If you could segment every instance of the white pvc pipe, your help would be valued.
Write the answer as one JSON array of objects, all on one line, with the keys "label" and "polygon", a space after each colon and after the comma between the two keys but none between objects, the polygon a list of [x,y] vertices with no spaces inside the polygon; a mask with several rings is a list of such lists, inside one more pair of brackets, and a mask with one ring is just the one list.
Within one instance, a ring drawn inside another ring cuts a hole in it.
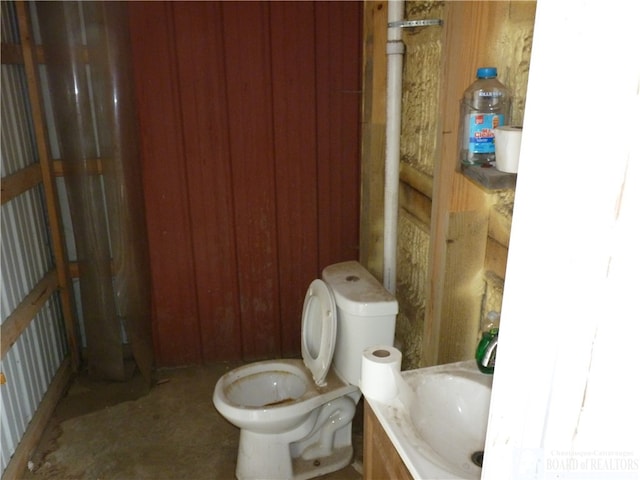
[{"label": "white pvc pipe", "polygon": [[[397,237],[400,148],[401,109],[402,89],[402,75],[404,46],[400,27],[388,28],[387,53],[387,103],[385,177],[384,212],[384,233],[383,282],[386,289],[395,295],[396,285]],[[404,0],[388,0],[388,23],[403,21],[404,15]]]}]

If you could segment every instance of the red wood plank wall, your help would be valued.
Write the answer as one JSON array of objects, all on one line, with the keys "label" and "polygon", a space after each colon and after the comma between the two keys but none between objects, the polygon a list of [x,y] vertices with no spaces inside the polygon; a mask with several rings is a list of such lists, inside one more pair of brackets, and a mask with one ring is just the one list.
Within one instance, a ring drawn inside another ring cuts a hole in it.
[{"label": "red wood plank wall", "polygon": [[361,62],[361,4],[357,2],[131,2],[129,8],[140,129],[144,187],[152,269],[156,363],[160,366],[190,364],[218,360],[269,358],[300,355],[300,313],[307,285],[329,264],[358,257],[360,72]]}]

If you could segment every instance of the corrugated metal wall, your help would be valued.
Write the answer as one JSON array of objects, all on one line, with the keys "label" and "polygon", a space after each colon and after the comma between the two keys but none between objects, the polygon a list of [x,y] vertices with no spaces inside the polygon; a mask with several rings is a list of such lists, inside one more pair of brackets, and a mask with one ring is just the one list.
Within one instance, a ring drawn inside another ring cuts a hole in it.
[{"label": "corrugated metal wall", "polygon": [[143,178],[152,274],[154,313],[153,323],[157,365],[165,366],[235,359],[247,360],[299,355],[302,304],[307,286],[330,263],[358,258],[359,228],[361,2],[129,2],[134,72],[139,114]]},{"label": "corrugated metal wall", "polygon": [[[3,356],[0,368],[3,374],[0,392],[1,467],[3,472],[35,413],[49,386],[67,353],[62,315],[58,295],[54,294]],[[3,324],[53,267],[45,203],[41,186],[37,186],[3,204],[0,211],[1,225],[1,286],[0,313]],[[2,179],[38,162],[29,103],[24,65],[15,64],[1,64],[2,81],[1,85],[2,113],[1,136],[1,171]],[[18,44],[19,38],[13,2],[1,2],[2,14],[2,44]]]}]

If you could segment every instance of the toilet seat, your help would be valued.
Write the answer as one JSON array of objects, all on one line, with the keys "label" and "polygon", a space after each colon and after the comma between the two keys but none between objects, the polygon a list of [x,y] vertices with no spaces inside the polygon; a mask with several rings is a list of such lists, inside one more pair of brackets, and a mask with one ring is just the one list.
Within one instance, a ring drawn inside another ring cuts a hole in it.
[{"label": "toilet seat", "polygon": [[315,383],[319,386],[324,386],[326,376],[331,364],[336,342],[337,318],[336,304],[333,294],[327,284],[320,279],[316,279],[310,285],[306,294],[303,308],[302,321],[301,347],[304,364],[311,372]]}]

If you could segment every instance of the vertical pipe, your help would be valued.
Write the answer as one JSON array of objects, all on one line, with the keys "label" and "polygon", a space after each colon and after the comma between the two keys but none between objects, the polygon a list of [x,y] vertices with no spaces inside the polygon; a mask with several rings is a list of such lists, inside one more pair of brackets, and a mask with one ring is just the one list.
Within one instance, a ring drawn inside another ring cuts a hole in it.
[{"label": "vertical pipe", "polygon": [[[402,86],[402,73],[404,48],[400,27],[388,27],[387,47],[387,107],[386,138],[384,216],[384,269],[383,280],[385,288],[395,295],[396,288],[396,275],[398,204],[401,110]],[[404,14],[404,0],[388,0],[388,23],[402,21]]]}]

